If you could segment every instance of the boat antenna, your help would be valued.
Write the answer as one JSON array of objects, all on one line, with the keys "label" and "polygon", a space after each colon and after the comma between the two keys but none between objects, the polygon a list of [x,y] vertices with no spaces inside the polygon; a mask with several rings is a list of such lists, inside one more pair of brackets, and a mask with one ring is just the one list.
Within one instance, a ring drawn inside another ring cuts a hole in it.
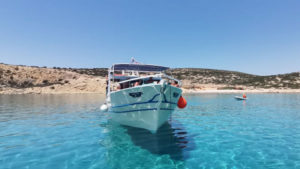
[{"label": "boat antenna", "polygon": [[140,62],[137,62],[134,57],[131,57],[131,63],[134,64],[140,64]]}]

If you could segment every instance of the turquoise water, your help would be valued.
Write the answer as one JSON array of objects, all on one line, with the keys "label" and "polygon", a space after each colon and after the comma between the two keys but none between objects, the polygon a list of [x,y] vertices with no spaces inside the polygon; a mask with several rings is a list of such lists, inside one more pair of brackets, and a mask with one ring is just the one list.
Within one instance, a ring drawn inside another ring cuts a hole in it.
[{"label": "turquoise water", "polygon": [[72,169],[121,168],[131,169],[136,168],[196,168],[296,168],[300,168],[300,94],[248,94],[249,100],[245,101],[235,101],[232,94],[212,94],[190,95],[185,96],[188,102],[188,107],[183,110],[177,110],[169,121],[156,134],[152,134],[146,130],[120,126],[110,122],[108,113],[99,112],[99,107],[103,101],[103,95],[32,95],[0,96],[0,169],[12,169],[61,169],[68,168]]}]

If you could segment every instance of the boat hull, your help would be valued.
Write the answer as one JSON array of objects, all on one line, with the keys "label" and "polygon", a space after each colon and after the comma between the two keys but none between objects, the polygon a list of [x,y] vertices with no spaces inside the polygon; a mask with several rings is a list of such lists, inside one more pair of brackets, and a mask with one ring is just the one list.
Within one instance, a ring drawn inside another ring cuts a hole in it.
[{"label": "boat hull", "polygon": [[247,98],[240,97],[238,96],[233,97],[237,100],[247,100]]},{"label": "boat hull", "polygon": [[168,120],[172,113],[177,107],[177,102],[180,96],[181,96],[182,90],[176,87],[170,85],[152,84],[147,85],[139,86],[118,91],[111,93],[110,100],[111,98],[111,103],[110,112],[112,120],[124,125],[140,128],[143,128],[154,132]]}]

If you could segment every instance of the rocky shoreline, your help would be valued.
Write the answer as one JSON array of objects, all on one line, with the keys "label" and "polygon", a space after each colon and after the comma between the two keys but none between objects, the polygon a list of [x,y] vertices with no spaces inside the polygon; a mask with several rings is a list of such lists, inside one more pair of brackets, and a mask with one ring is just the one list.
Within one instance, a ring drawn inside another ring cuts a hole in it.
[{"label": "rocky shoreline", "polygon": [[[0,94],[64,94],[87,93],[105,94],[106,81],[105,77],[107,69],[102,68],[84,69],[62,68],[55,67],[51,68],[31,66],[0,64]],[[300,93],[300,72],[296,72],[288,74],[279,75],[263,76],[251,75],[238,72],[204,69],[172,69],[166,72],[181,80],[183,84],[182,88],[184,93]]]},{"label": "rocky shoreline", "polygon": [[[97,90],[80,90],[65,88],[59,88],[58,85],[56,90],[54,90],[50,88],[40,87],[36,87],[23,89],[5,88],[4,90],[0,91],[0,94],[10,95],[29,94],[103,94],[104,96],[104,89]],[[186,94],[232,94],[237,93],[235,94],[249,93],[279,93],[300,93],[300,89],[265,89],[245,90],[228,90],[208,89],[195,90],[191,89],[184,89],[183,87],[183,93]]]},{"label": "rocky shoreline", "polygon": [[32,67],[26,66],[8,65],[4,64],[0,64],[0,94],[55,94],[78,93],[105,93],[105,78],[82,74],[74,72],[67,70],[59,70],[51,68]]}]

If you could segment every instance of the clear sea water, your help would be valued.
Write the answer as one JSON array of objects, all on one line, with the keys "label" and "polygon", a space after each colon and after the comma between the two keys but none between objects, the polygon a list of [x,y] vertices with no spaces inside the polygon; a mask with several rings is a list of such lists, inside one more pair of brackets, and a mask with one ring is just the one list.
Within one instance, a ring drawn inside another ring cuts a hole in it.
[{"label": "clear sea water", "polygon": [[245,101],[237,101],[233,99],[234,95],[230,94],[212,94],[190,95],[185,96],[188,102],[187,108],[182,110],[176,110],[169,122],[164,125],[155,135],[145,130],[121,126],[110,122],[108,113],[100,112],[99,108],[104,99],[102,95],[74,95],[0,95],[0,169],[7,169],[98,169],[132,169],[137,168],[141,169],[186,168],[192,169],[205,168],[234,168],[238,169],[245,168],[253,169],[266,168],[300,168],[300,94],[248,94],[249,100]]}]

